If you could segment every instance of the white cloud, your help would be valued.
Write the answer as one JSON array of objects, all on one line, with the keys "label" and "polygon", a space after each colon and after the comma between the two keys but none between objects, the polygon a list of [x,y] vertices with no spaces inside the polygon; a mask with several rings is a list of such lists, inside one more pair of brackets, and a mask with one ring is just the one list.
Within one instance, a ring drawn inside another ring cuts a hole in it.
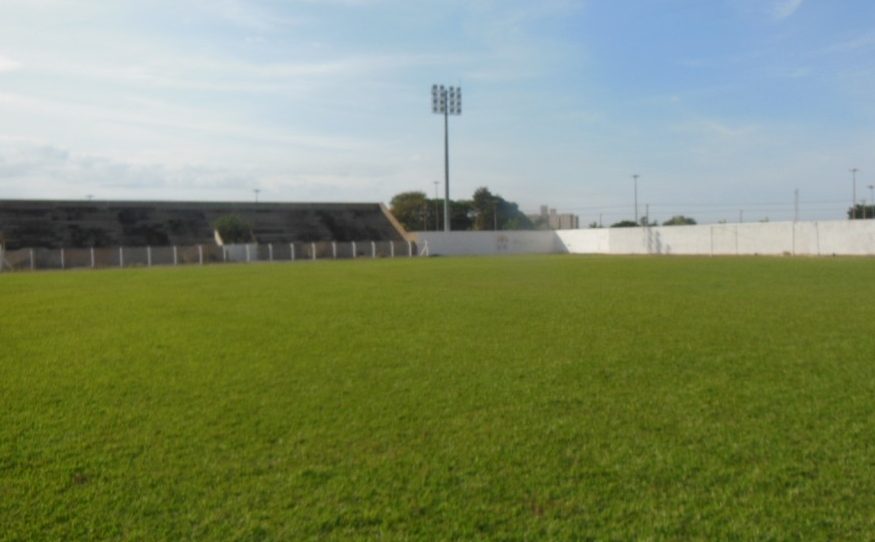
[{"label": "white cloud", "polygon": [[295,165],[239,163],[232,166],[191,162],[168,165],[165,161],[137,163],[96,154],[75,152],[55,145],[17,138],[13,139],[0,136],[0,191],[7,197],[27,198],[50,194],[59,198],[80,198],[88,192],[102,198],[140,199],[144,198],[171,199],[181,198],[238,200],[250,197],[253,186],[266,190],[265,198],[274,200],[311,198],[372,201],[403,190],[413,171],[398,168],[385,160],[337,160],[336,155],[330,160],[316,160]]},{"label": "white cloud", "polygon": [[801,6],[804,0],[779,0],[772,6],[772,15],[779,20],[787,18],[793,15]]}]

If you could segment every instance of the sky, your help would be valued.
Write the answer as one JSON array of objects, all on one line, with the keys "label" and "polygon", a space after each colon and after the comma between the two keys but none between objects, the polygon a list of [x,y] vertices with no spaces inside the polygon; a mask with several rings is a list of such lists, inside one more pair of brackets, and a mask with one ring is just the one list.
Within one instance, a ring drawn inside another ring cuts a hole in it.
[{"label": "sky", "polygon": [[795,190],[799,191],[801,219],[842,218],[852,199],[852,168],[857,168],[857,199],[871,201],[875,172],[875,2],[865,0],[397,0],[0,0],[0,198],[130,199],[252,201],[258,188],[261,201],[388,201],[400,191],[421,190],[433,196],[436,181],[443,182],[443,118],[430,112],[432,83],[463,87],[463,114],[449,121],[451,198],[465,198],[482,185],[533,212],[542,204],[580,215],[582,222],[629,219],[635,210],[632,174],[639,174],[639,205],[658,221],[682,213],[704,222],[792,218]]}]

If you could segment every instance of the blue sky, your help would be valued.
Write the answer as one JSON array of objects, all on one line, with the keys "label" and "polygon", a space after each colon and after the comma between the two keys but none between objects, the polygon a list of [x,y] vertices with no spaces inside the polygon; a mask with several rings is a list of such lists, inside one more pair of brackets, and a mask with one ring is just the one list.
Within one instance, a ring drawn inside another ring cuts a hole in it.
[{"label": "blue sky", "polygon": [[387,201],[397,192],[416,189],[434,193],[433,181],[443,179],[442,119],[430,113],[431,83],[458,84],[464,88],[464,116],[451,119],[451,188],[453,197],[469,196],[481,184],[533,211],[540,203],[606,222],[632,216],[632,173],[640,173],[640,202],[659,220],[680,212],[706,221],[735,220],[743,208],[746,220],[790,218],[794,189],[800,189],[803,218],[840,218],[851,201],[850,167],[859,167],[858,199],[869,198],[875,180],[875,2],[860,0],[554,0],[530,1],[255,0],[1,0],[0,5],[0,198],[83,198],[250,200],[256,187],[265,201]]}]

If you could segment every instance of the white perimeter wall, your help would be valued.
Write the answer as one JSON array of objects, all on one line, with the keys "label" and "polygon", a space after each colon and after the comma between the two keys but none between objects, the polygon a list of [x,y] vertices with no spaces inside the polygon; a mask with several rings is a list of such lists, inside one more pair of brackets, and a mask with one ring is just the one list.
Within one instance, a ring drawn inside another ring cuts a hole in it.
[{"label": "white perimeter wall", "polygon": [[462,231],[458,232],[413,232],[419,251],[428,250],[429,255],[480,255],[513,254],[552,253],[565,252],[562,243],[553,231]]},{"label": "white perimeter wall", "polygon": [[875,255],[875,219],[858,221],[786,222],[677,226],[546,231],[428,232],[413,233],[421,250],[427,241],[429,254],[436,255],[516,254],[529,253],[628,254],[749,255],[757,254],[768,255],[795,254],[800,255]]}]

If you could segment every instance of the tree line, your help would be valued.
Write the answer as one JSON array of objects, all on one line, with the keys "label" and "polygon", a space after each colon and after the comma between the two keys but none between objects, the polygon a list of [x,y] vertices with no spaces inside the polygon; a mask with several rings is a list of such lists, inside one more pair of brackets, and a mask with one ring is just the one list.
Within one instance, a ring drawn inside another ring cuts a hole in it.
[{"label": "tree line", "polygon": [[[494,194],[486,187],[479,187],[470,199],[450,200],[449,211],[451,229],[455,231],[464,230],[524,230],[537,229],[538,225],[521,212],[515,202],[507,201],[498,194]],[[408,231],[439,231],[444,229],[444,200],[429,198],[423,191],[411,191],[397,194],[390,202],[391,211],[396,218]]]},{"label": "tree line", "polygon": [[[470,199],[450,200],[450,223],[452,231],[469,230],[529,230],[550,229],[546,217],[539,216],[532,218],[521,212],[517,203],[506,200],[498,194],[494,194],[486,187],[480,187],[475,191]],[[440,231],[444,229],[444,200],[440,198],[429,198],[424,191],[410,191],[400,193],[393,197],[390,203],[391,211],[398,221],[409,231]],[[657,222],[649,221],[647,217],[642,217],[640,221],[624,220],[614,223],[610,227],[658,226]],[[681,215],[677,215],[663,222],[663,226],[680,225],[692,225],[697,223],[695,219]],[[599,223],[590,223],[589,228],[600,228]]]}]

